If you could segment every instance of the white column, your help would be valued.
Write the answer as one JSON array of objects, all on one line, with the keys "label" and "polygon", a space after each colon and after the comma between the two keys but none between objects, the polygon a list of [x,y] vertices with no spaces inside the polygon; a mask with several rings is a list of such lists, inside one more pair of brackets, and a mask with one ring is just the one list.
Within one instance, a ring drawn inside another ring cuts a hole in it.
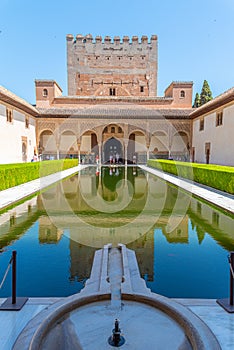
[{"label": "white column", "polygon": [[127,154],[128,146],[128,142],[125,141],[124,145],[124,149],[125,153],[124,151],[125,155],[125,165],[127,165]]},{"label": "white column", "polygon": [[60,158],[59,151],[59,145],[57,143],[56,147],[57,151],[56,149],[57,155],[57,160],[61,159]]},{"label": "white column", "polygon": [[81,164],[80,149],[80,145],[81,146],[80,142],[77,142],[78,154],[78,164]]},{"label": "white column", "polygon": [[98,144],[99,152],[99,163],[100,167],[102,163],[102,159],[101,148],[101,144]]}]

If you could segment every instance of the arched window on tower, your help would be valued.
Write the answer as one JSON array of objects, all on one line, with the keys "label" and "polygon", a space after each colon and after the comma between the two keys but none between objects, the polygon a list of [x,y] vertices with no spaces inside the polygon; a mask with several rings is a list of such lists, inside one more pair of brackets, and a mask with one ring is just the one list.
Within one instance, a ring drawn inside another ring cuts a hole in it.
[{"label": "arched window on tower", "polygon": [[180,96],[181,98],[185,98],[185,91],[183,90],[180,91]]},{"label": "arched window on tower", "polygon": [[43,89],[43,97],[47,97],[48,95],[48,90],[47,89]]}]

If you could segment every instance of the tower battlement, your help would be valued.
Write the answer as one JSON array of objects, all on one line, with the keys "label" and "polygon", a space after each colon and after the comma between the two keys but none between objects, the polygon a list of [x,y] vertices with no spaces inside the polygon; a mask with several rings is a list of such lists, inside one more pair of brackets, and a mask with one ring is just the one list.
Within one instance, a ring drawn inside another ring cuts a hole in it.
[{"label": "tower battlement", "polygon": [[112,38],[109,36],[105,36],[103,39],[102,36],[98,36],[94,37],[90,34],[83,36],[82,34],[78,34],[74,37],[72,34],[68,34],[66,38],[68,42],[72,41],[74,45],[75,44],[84,44],[88,43],[97,44],[97,43],[108,44],[118,45],[126,43],[130,44],[140,44],[138,45],[145,44],[152,44],[156,42],[157,42],[157,35],[152,35],[150,39],[149,40],[148,36],[144,35],[140,38],[137,36],[132,36],[131,40],[128,36],[123,36],[122,40],[119,36],[114,36],[116,37]]},{"label": "tower battlement", "polygon": [[157,36],[152,34],[150,41],[145,34],[140,38],[137,36],[132,36],[131,40],[128,36],[123,36],[122,40],[119,36],[112,37],[108,36],[103,37],[99,36],[94,37],[90,34],[86,35],[78,34],[75,37],[69,33],[66,38],[67,40],[67,61],[68,83],[68,95],[93,96],[157,96],[157,69],[158,64],[157,45]]}]

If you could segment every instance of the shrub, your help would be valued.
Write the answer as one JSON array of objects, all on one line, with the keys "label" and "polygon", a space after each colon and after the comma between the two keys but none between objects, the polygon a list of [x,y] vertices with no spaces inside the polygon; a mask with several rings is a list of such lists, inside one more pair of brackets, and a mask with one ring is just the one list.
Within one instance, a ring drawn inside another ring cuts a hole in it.
[{"label": "shrub", "polygon": [[219,165],[207,164],[201,164],[193,163],[181,162],[166,160],[149,160],[147,165],[161,170],[175,175],[181,177],[192,180],[199,183],[233,194],[234,194],[234,167],[223,166]]},{"label": "shrub", "polygon": [[12,187],[37,179],[37,178],[45,176],[76,166],[78,163],[77,159],[67,159],[63,160],[59,160],[26,163],[8,164],[0,164],[0,191],[8,188]]}]

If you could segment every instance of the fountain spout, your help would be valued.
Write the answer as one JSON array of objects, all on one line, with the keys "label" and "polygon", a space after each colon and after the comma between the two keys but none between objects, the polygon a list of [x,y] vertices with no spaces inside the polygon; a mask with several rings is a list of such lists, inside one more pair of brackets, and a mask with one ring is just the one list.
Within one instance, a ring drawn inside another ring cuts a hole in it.
[{"label": "fountain spout", "polygon": [[125,339],[124,338],[121,334],[121,331],[119,327],[119,320],[117,319],[115,319],[115,325],[113,330],[112,331],[112,336],[110,336],[108,340],[109,344],[115,347],[119,347],[125,343]]}]

